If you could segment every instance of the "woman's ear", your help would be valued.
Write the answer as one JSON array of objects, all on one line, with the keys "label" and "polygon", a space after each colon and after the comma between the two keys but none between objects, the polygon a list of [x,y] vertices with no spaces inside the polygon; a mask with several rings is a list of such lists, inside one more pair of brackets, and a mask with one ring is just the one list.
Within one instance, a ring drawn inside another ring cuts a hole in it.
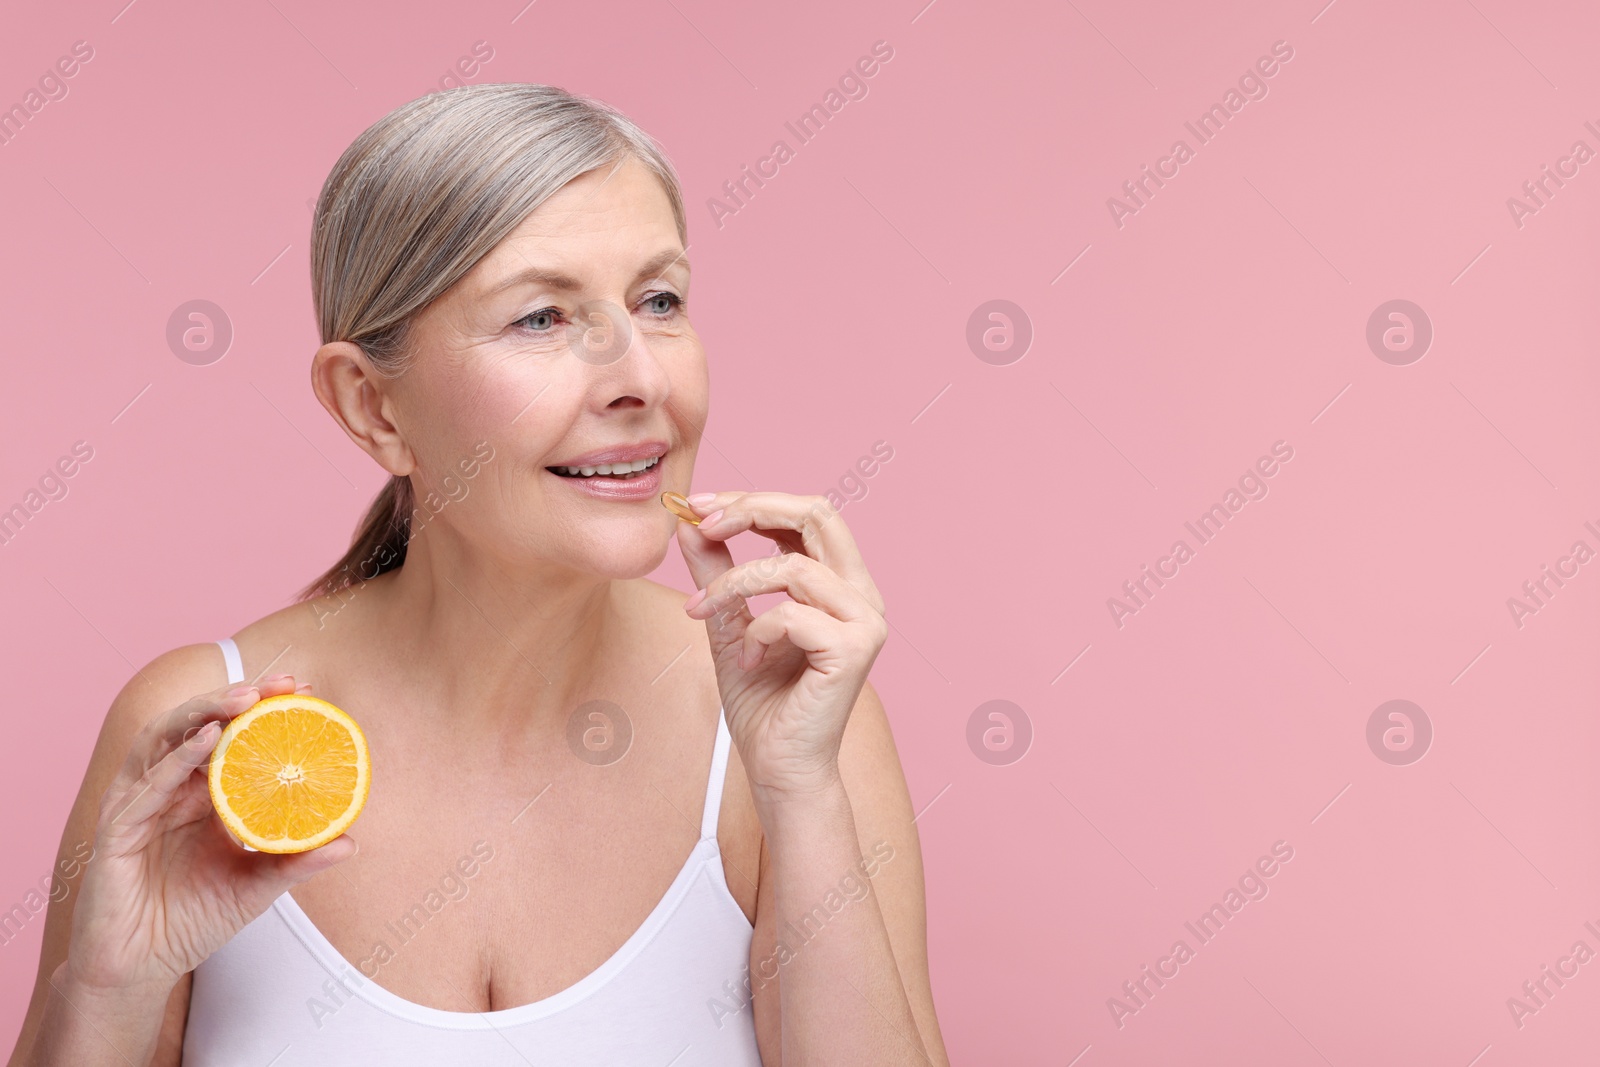
[{"label": "woman's ear", "polygon": [[385,390],[390,380],[378,372],[360,346],[351,342],[339,341],[322,345],[314,356],[311,369],[312,387],[319,401],[350,438],[392,475],[406,476],[416,468],[416,461],[395,420],[395,403]]}]

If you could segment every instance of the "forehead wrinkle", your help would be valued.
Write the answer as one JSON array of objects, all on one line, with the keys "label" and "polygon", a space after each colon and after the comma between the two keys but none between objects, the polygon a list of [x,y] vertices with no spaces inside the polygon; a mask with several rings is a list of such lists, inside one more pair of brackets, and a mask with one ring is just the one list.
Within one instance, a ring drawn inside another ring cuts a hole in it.
[{"label": "forehead wrinkle", "polygon": [[[572,292],[584,288],[581,282],[556,268],[539,266],[527,254],[542,249],[548,241],[561,235],[556,232],[557,227],[542,228],[532,233],[517,233],[540,212],[537,208],[508,237],[504,245],[525,264],[526,269],[485,290],[484,295],[495,296],[517,285],[529,282],[539,282],[561,291]],[[633,157],[622,155],[608,168],[602,180],[588,191],[580,202],[556,210],[554,217],[541,220],[548,222],[562,221],[584,216],[587,207]],[[662,274],[680,260],[689,251],[687,246],[667,260],[665,252],[651,259],[636,275],[635,279]],[[603,212],[589,212],[590,217],[604,215],[616,220],[589,230],[591,234],[602,232],[613,236],[630,228],[630,220],[616,218],[625,205],[615,205]],[[691,268],[686,258],[684,264],[686,271]],[[659,189],[659,183],[652,182],[653,187]]]},{"label": "forehead wrinkle", "polygon": [[[599,194],[622,167],[630,157],[625,153],[618,156],[600,183],[590,190],[582,205],[575,206],[568,211],[568,215],[576,213],[578,206],[585,206]],[[512,242],[511,247],[529,266],[533,266],[516,242]],[[553,235],[547,232],[540,237],[541,242]]]}]

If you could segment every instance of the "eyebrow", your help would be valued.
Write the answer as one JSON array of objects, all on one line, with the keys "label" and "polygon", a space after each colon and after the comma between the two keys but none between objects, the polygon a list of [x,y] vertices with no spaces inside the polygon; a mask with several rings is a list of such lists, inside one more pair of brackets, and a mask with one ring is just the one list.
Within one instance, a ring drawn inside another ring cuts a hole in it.
[{"label": "eyebrow", "polygon": [[[584,283],[570,275],[551,269],[531,266],[510,276],[491,288],[486,295],[494,296],[514,287],[527,284],[543,285],[556,290],[570,292],[584,289]],[[657,254],[640,266],[635,280],[658,274],[681,260],[686,270],[691,268],[685,254],[687,249],[676,251],[668,249]]]}]

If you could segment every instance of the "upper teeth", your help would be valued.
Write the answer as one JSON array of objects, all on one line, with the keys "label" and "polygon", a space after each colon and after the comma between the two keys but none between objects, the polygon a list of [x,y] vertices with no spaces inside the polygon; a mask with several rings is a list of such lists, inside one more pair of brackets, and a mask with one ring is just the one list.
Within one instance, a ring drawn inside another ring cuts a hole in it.
[{"label": "upper teeth", "polygon": [[597,474],[606,475],[631,473],[648,469],[658,462],[661,457],[657,456],[646,459],[630,462],[577,467],[573,466],[559,466],[552,468],[562,474],[574,476],[591,476]]}]

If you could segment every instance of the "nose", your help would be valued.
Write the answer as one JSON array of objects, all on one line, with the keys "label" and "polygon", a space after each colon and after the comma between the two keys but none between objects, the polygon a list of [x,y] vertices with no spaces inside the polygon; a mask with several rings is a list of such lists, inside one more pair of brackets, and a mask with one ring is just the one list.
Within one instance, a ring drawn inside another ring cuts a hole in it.
[{"label": "nose", "polygon": [[597,397],[606,408],[630,406],[655,407],[665,402],[670,391],[669,379],[664,367],[653,351],[646,334],[636,328],[630,316],[617,304],[602,300],[592,302],[580,309],[572,334],[571,348],[574,356],[589,366]]}]

